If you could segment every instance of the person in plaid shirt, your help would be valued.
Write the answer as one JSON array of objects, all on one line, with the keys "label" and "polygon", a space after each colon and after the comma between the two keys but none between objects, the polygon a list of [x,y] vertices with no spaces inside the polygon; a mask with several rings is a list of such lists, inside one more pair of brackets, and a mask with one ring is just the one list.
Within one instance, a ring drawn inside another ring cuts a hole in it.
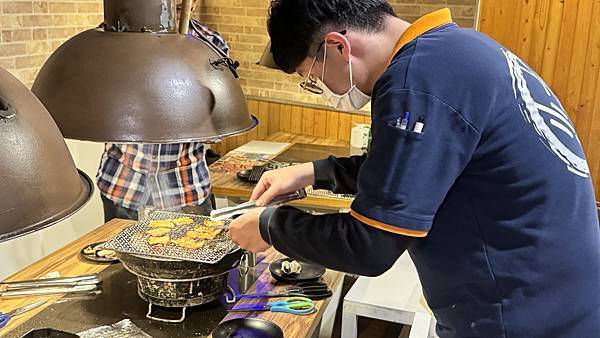
[{"label": "person in plaid shirt", "polygon": [[[157,209],[188,212],[202,214],[208,214],[212,208],[210,196],[210,179],[205,156],[207,148],[203,143],[193,142],[177,144],[106,144],[97,176],[97,185],[100,191],[104,209],[105,222],[115,218],[138,220],[138,211],[147,206]],[[227,56],[229,51],[227,44],[219,34],[195,20],[191,20],[188,34],[213,44]],[[181,9],[181,0],[177,7],[178,15]]]}]

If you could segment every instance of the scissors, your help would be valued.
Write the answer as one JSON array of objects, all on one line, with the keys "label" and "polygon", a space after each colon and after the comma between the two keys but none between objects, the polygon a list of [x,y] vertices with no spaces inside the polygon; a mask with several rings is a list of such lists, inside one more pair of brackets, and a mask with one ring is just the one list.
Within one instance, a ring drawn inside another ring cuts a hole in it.
[{"label": "scissors", "polygon": [[332,296],[332,291],[328,287],[326,283],[320,282],[302,282],[280,291],[274,291],[250,294],[243,294],[238,296],[238,298],[254,299],[265,298],[288,297],[304,297],[313,300],[320,300],[328,298]]},{"label": "scissors", "polygon": [[22,307],[16,309],[7,313],[4,313],[0,312],[0,329],[4,328],[7,325],[11,318],[17,316],[34,309],[46,303],[46,301],[38,301]]},{"label": "scissors", "polygon": [[231,312],[242,312],[265,311],[287,313],[297,315],[307,315],[316,312],[316,309],[315,305],[311,299],[303,297],[291,297],[282,301],[265,304],[253,304],[237,307],[228,311]]}]

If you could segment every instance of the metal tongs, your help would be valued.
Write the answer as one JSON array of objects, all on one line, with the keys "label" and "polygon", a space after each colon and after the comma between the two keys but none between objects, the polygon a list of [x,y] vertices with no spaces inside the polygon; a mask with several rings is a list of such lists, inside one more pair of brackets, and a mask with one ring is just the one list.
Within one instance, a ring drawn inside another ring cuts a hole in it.
[{"label": "metal tongs", "polygon": [[[233,207],[229,207],[213,210],[210,214],[210,218],[216,221],[228,219],[234,216],[243,214],[252,209],[257,208],[256,201],[249,201]],[[302,199],[306,197],[306,193],[304,189],[302,189],[292,193],[280,195],[275,197],[267,206],[281,205],[287,202]]]},{"label": "metal tongs", "polygon": [[0,297],[20,296],[39,295],[61,294],[66,293],[84,293],[96,291],[101,281],[96,274],[91,274],[74,277],[65,277],[47,278],[30,280],[7,282],[0,282],[0,286],[5,286],[0,292]]}]

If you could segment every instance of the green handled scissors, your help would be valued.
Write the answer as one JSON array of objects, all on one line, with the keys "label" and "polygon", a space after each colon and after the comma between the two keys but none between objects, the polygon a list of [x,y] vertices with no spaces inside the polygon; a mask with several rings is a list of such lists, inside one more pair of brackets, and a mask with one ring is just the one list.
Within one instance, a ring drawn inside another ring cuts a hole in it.
[{"label": "green handled scissors", "polygon": [[307,315],[316,312],[316,309],[315,305],[311,299],[304,297],[291,297],[281,301],[264,304],[253,304],[236,307],[228,311],[231,312],[243,312],[262,311],[266,311],[288,313],[296,315]]}]

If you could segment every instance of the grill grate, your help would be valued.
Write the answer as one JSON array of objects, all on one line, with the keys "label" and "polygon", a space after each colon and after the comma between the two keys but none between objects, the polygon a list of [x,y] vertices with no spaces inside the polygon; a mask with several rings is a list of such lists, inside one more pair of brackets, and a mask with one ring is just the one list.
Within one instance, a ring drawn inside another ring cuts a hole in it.
[{"label": "grill grate", "polygon": [[[223,230],[213,239],[208,241],[199,249],[189,249],[183,248],[173,243],[151,246],[146,242],[150,236],[146,232],[151,229],[148,224],[153,220],[159,220],[174,219],[182,217],[190,217],[194,222],[188,225],[176,226],[170,233],[171,239],[176,239],[185,236],[186,232],[197,226],[202,226],[209,217],[196,215],[184,214],[166,211],[154,211],[129,228],[125,229],[115,237],[104,244],[103,247],[122,253],[135,254],[164,258],[184,260],[210,264],[218,263],[224,257],[238,247],[229,239],[227,230]],[[225,227],[229,225],[230,220],[225,220]]]}]

